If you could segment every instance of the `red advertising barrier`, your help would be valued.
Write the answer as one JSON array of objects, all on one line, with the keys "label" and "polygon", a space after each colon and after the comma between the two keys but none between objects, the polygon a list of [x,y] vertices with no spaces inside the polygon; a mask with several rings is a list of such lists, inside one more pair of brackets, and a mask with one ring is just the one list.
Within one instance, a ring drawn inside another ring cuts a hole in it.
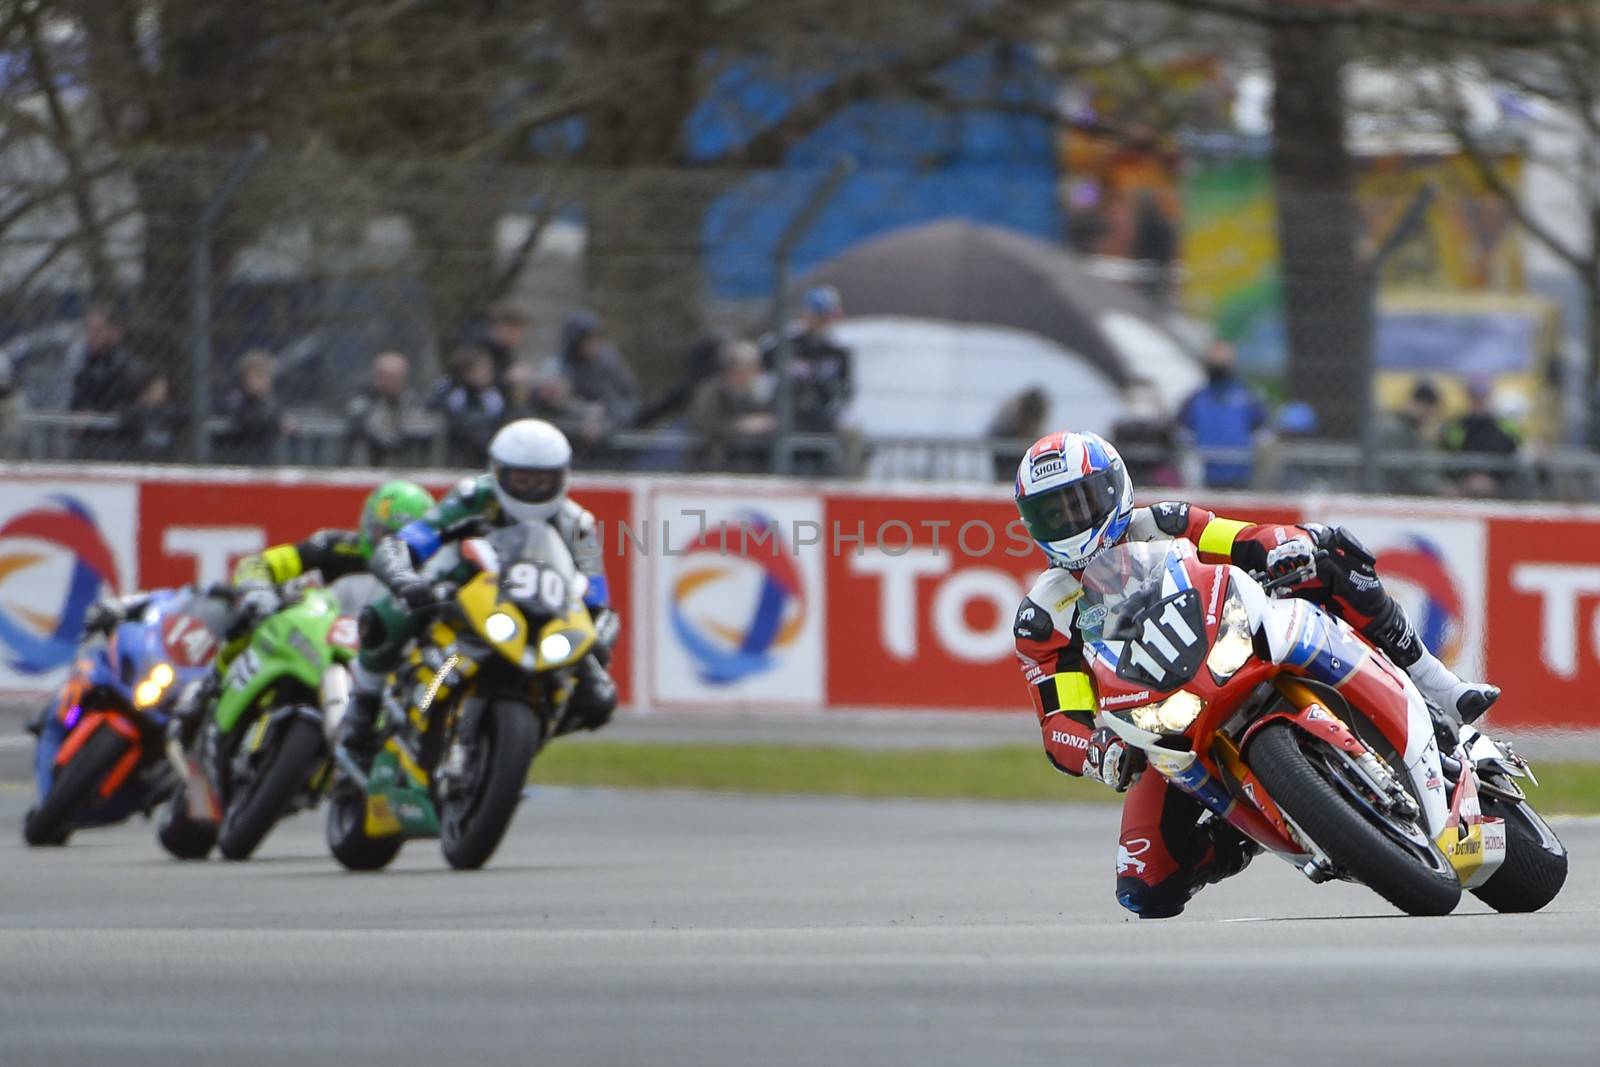
[{"label": "red advertising barrier", "polygon": [[[626,703],[643,708],[778,710],[796,708],[1016,709],[1027,701],[1011,652],[1010,618],[1043,562],[1017,525],[1004,488],[816,486],[778,480],[642,478],[577,480],[572,493],[602,521],[610,586],[626,623],[615,669]],[[51,685],[70,656],[85,605],[105,586],[127,589],[224,579],[239,556],[330,526],[350,526],[374,480],[370,472],[267,473],[40,467],[0,476],[0,690],[36,690]],[[1349,526],[1379,557],[1380,570],[1432,648],[1467,674],[1483,674],[1507,690],[1494,720],[1509,727],[1600,727],[1600,712],[1585,696],[1600,683],[1600,509],[1489,507],[1350,497],[1234,498],[1213,505],[1224,515],[1260,521],[1319,521]],[[449,488],[448,475],[423,479],[437,493]]]}]

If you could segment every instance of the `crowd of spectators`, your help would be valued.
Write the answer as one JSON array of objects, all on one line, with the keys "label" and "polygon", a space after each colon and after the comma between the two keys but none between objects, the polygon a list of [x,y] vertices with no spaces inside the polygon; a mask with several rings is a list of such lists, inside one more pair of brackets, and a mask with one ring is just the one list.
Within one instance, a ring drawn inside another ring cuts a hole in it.
[{"label": "crowd of spectators", "polygon": [[[446,372],[419,401],[411,386],[411,361],[399,352],[384,352],[371,361],[369,385],[347,405],[344,460],[353,465],[391,466],[412,463],[442,425],[446,461],[455,467],[481,465],[494,432],[508,421],[529,416],[550,420],[570,436],[580,463],[622,459],[648,466],[651,457],[620,454],[617,435],[636,430],[656,431],[665,442],[654,458],[705,470],[763,471],[772,469],[779,376],[788,373],[795,432],[826,436],[839,432],[839,417],[852,396],[852,353],[833,339],[832,328],[842,315],[842,301],[836,290],[824,286],[806,294],[801,315],[779,332],[757,340],[719,335],[701,340],[688,352],[681,378],[647,406],[634,371],[597,316],[584,310],[573,314],[562,325],[557,353],[544,359],[528,351],[533,322],[515,303],[503,302],[490,307],[481,329],[451,353]],[[246,400],[230,400],[224,411],[232,432],[244,436],[243,422],[280,433],[292,433],[294,427],[271,421],[268,405],[254,412]],[[836,448],[814,456],[810,469],[821,470],[837,456]],[[270,383],[254,392],[240,382],[239,395],[270,397]]]},{"label": "crowd of spectators", "polygon": [[[680,377],[648,403],[632,368],[597,316],[582,310],[566,318],[553,354],[533,351],[534,319],[515,301],[496,302],[450,354],[439,379],[417,386],[415,360],[402,351],[380,351],[369,361],[362,389],[346,404],[336,461],[360,466],[482,465],[494,431],[512,419],[531,416],[553,421],[571,437],[581,463],[744,472],[773,471],[784,397],[797,443],[791,442],[792,469],[811,474],[836,469],[849,435],[840,421],[855,393],[853,355],[834,334],[844,309],[838,291],[824,285],[805,294],[797,317],[760,339],[717,334],[701,339],[686,352]],[[1154,488],[1307,489],[1322,485],[1283,443],[1317,439],[1316,413],[1303,401],[1272,406],[1239,374],[1233,346],[1218,340],[1202,357],[1206,380],[1172,412],[1156,382],[1136,377],[1125,384],[1111,433],[1138,485]],[[77,339],[66,349],[56,381],[62,409],[85,418],[72,429],[75,456],[156,461],[188,458],[194,428],[189,393],[178,390],[143,343],[132,343],[114,307],[96,302],[84,310]],[[1442,384],[1419,378],[1399,407],[1379,414],[1372,430],[1379,464],[1365,484],[1399,495],[1517,496],[1524,448],[1521,428],[1496,407],[1493,382],[1474,379],[1456,387],[1453,409]],[[233,464],[277,463],[304,423],[278,399],[279,360],[256,348],[237,357],[206,429],[213,460]],[[1048,430],[1049,396],[1035,385],[1009,397],[987,425],[996,480],[1013,479],[1019,446]],[[13,367],[0,353],[0,448],[18,435],[20,386]],[[624,446],[619,435],[644,430]],[[316,429],[326,438],[326,415]]]}]

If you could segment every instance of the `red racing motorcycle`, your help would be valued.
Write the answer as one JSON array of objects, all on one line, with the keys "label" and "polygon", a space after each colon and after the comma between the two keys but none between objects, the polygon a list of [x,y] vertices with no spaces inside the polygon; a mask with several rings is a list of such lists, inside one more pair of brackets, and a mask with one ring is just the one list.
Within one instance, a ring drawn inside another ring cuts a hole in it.
[{"label": "red racing motorcycle", "polygon": [[1362,883],[1408,914],[1437,916],[1454,910],[1465,888],[1500,912],[1529,912],[1547,905],[1561,889],[1567,873],[1566,848],[1526,799],[1519,780],[1535,781],[1525,760],[1470,725],[1456,731],[1441,725],[1409,677],[1345,623],[1309,601],[1273,597],[1310,576],[1306,571],[1263,583],[1235,566],[1203,564],[1186,540],[1122,544],[1099,555],[1084,574],[1079,617],[1098,697],[1100,722],[1146,754],[1149,769],[1200,801],[1208,818],[1220,819],[1299,868],[1313,883],[1339,879]]}]

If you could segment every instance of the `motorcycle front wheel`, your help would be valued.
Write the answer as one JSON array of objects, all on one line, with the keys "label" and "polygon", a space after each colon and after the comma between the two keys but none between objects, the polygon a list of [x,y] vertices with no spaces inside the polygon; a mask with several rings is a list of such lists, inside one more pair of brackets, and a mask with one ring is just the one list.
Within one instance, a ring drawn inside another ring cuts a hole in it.
[{"label": "motorcycle front wheel", "polygon": [[324,744],[321,726],[307,718],[295,716],[283,726],[272,749],[261,758],[254,777],[231,798],[222,821],[218,838],[219,851],[224,858],[236,861],[248,859],[287,810],[296,793],[301,789],[320,764]]},{"label": "motorcycle front wheel", "polygon": [[1458,876],[1437,846],[1417,827],[1379,826],[1387,817],[1374,810],[1363,812],[1346,792],[1347,784],[1331,780],[1337,771],[1314,762],[1301,747],[1302,732],[1288,721],[1267,723],[1251,741],[1246,760],[1278,806],[1343,871],[1368,886],[1399,909],[1411,915],[1448,915],[1459,902],[1462,891]]},{"label": "motorcycle front wheel", "polygon": [[454,787],[439,805],[442,852],[451,866],[459,871],[481,868],[495,852],[511,821],[521,797],[538,743],[538,718],[527,704],[503,699],[487,707],[469,755],[466,781]]},{"label": "motorcycle front wheel", "polygon": [[73,817],[92,802],[96,791],[106,776],[128,752],[131,742],[109,726],[102,725],[56,773],[49,792],[36,808],[30,809],[24,818],[23,837],[29,846],[64,845],[70,835]]},{"label": "motorcycle front wheel", "polygon": [[1525,801],[1517,803],[1485,794],[1481,799],[1483,815],[1502,818],[1506,824],[1506,855],[1501,865],[1485,883],[1472,890],[1479,899],[1501,913],[1523,913],[1537,911],[1551,902],[1564,885],[1568,869],[1566,849],[1548,825]]}]

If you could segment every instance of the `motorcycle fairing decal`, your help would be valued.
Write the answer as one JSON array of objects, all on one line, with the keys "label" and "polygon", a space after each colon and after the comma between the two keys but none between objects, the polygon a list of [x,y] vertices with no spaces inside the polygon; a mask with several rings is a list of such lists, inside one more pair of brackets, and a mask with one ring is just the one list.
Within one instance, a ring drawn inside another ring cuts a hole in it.
[{"label": "motorcycle fairing decal", "polygon": [[1320,609],[1309,605],[1299,613],[1289,639],[1289,648],[1282,662],[1319,681],[1338,687],[1351,677],[1370,654],[1366,645]]},{"label": "motorcycle fairing decal", "polygon": [[1226,818],[1235,801],[1224,785],[1213,776],[1193,752],[1171,753],[1158,749],[1147,750],[1147,757],[1158,772],[1220,816]]},{"label": "motorcycle fairing decal", "polygon": [[1296,706],[1294,710],[1280,710],[1263,716],[1251,724],[1241,740],[1241,747],[1248,746],[1249,741],[1265,724],[1280,720],[1292,722],[1303,731],[1353,755],[1360,755],[1368,750],[1340,718],[1328,710],[1309,689],[1288,679],[1281,679],[1278,686]]},{"label": "motorcycle fairing decal", "polygon": [[1503,820],[1482,815],[1475,775],[1469,771],[1462,774],[1454,792],[1445,828],[1434,840],[1454,868],[1464,888],[1470,889],[1482,885],[1496,872],[1504,861],[1507,849],[1505,825]]},{"label": "motorcycle fairing decal", "polygon": [[437,836],[439,832],[436,811],[426,789],[427,777],[397,744],[392,742],[375,758],[369,779],[364,818],[364,831],[368,837],[387,837],[399,834],[408,838]]}]

